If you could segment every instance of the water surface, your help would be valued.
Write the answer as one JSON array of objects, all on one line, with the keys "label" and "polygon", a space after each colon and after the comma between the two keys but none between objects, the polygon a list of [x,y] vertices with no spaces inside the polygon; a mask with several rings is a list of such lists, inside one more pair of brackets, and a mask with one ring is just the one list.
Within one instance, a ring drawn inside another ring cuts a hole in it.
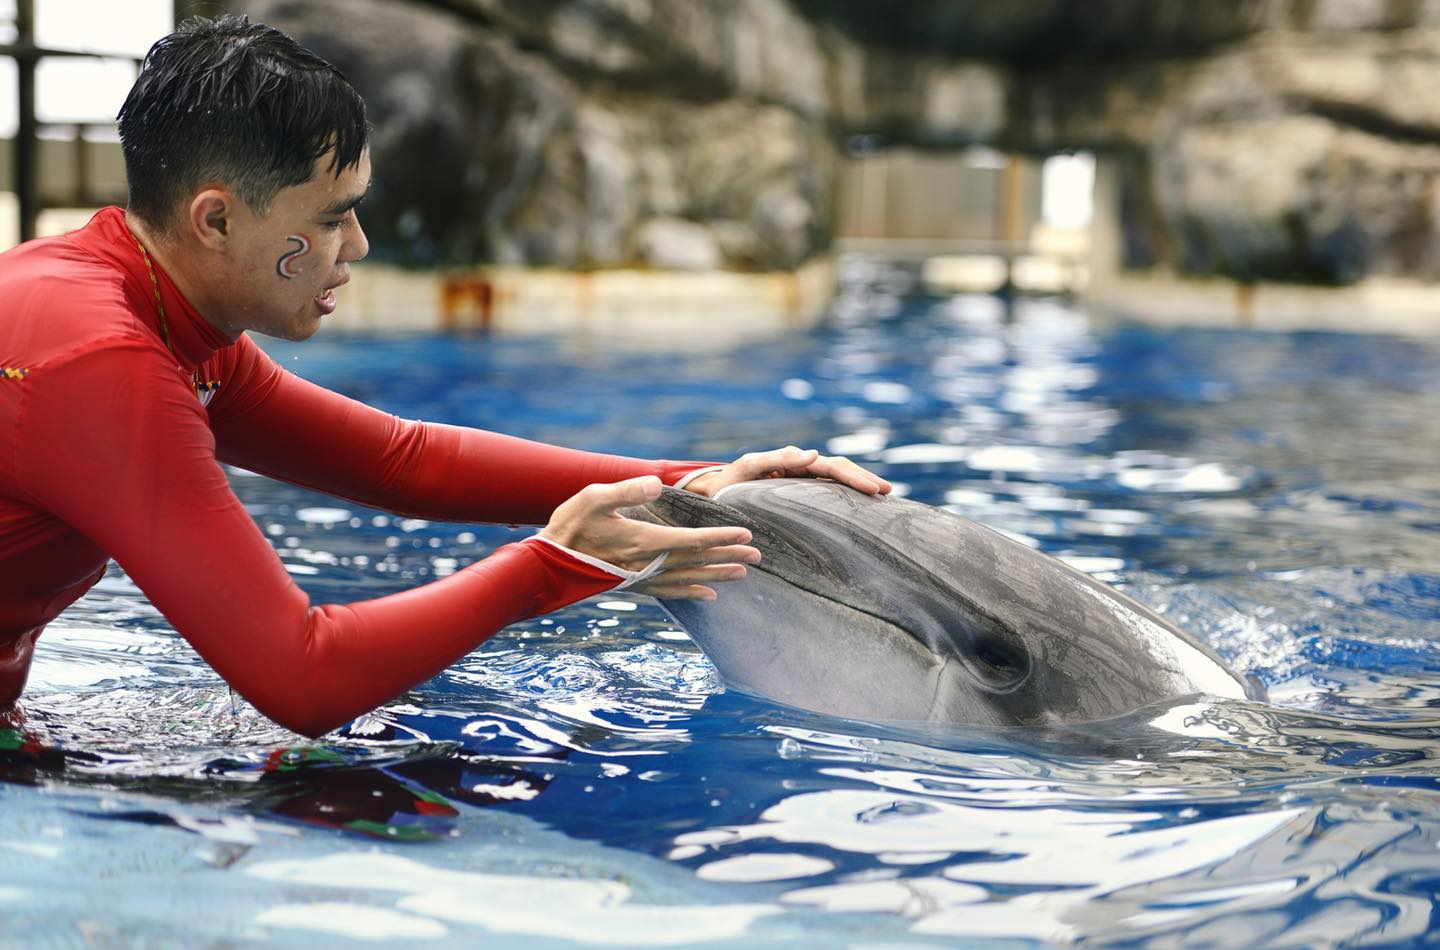
[{"label": "water surface", "polygon": [[[274,940],[470,944],[490,933],[531,943],[955,945],[961,938],[1206,945],[1409,942],[1429,933],[1440,887],[1440,648],[1440,347],[1387,337],[1094,327],[1082,312],[1057,301],[1024,301],[1009,315],[990,298],[897,298],[883,273],[856,272],[823,331],[709,354],[642,353],[540,340],[322,338],[270,350],[296,372],[402,415],[489,428],[585,448],[678,458],[718,458],[795,441],[865,459],[917,500],[951,506],[1116,584],[1193,632],[1270,689],[1271,703],[1189,703],[1066,734],[867,724],[806,713],[726,690],[707,661],[650,601],[612,593],[508,629],[439,677],[318,743],[269,724],[222,684],[117,570],[42,637],[28,700],[37,743],[0,732],[0,939],[63,944]],[[299,583],[320,603],[378,596],[450,573],[524,532],[401,519],[237,472],[233,484]]]}]

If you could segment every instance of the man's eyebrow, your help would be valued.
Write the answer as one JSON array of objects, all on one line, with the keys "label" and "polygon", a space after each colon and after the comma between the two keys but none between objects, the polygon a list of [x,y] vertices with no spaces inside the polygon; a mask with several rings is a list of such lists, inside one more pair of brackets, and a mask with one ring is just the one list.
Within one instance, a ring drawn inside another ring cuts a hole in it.
[{"label": "man's eyebrow", "polygon": [[368,182],[365,190],[356,195],[342,199],[320,211],[321,216],[343,216],[363,202],[369,191]]}]

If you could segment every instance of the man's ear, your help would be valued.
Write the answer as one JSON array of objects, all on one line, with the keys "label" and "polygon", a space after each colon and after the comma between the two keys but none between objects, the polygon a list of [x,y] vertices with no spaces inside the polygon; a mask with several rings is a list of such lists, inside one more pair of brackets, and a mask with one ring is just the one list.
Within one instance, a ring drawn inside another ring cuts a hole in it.
[{"label": "man's ear", "polygon": [[199,192],[193,196],[188,206],[187,226],[193,236],[205,246],[216,251],[224,251],[234,231],[236,214],[240,206],[237,196],[225,189],[211,186]]}]

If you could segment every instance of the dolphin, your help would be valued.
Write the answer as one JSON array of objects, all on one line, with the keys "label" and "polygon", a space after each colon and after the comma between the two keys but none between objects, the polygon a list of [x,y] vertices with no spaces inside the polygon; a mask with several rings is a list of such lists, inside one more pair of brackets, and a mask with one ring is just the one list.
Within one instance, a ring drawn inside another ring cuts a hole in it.
[{"label": "dolphin", "polygon": [[1213,650],[1148,608],[1072,567],[953,512],[895,497],[873,497],[827,480],[777,478],[727,486],[712,499],[667,487],[658,499],[625,515],[685,527],[744,526],[764,557],[742,580],[724,585],[714,602],[661,599],[662,606],[685,629],[731,687],[796,707],[852,719],[921,721],[998,726],[1062,726],[1117,717],[1148,705],[1194,696],[1260,700],[1264,689],[1234,673]]}]

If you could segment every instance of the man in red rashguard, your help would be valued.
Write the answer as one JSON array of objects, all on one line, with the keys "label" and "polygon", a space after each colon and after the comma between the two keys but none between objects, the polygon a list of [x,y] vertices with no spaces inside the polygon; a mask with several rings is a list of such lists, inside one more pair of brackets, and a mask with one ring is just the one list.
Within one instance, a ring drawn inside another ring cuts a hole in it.
[{"label": "man in red rashguard", "polygon": [[[283,372],[246,336],[246,330],[292,340],[307,339],[336,307],[336,292],[368,247],[355,213],[371,179],[364,104],[339,72],[274,29],[228,17],[191,21],[153,47],[119,116],[130,190],[129,209],[106,208],[78,232],[25,244],[0,257],[0,722],[14,721],[35,643],[44,626],[97,582],[112,557],[209,664],[264,714],[297,732],[318,736],[434,675],[503,626],[623,584],[668,597],[713,598],[712,584],[737,578],[760,557],[743,528],[679,529],[626,520],[616,510],[654,498],[664,482],[708,494],[732,482],[782,473],[831,477],[873,493],[890,487],[850,462],[792,448],[747,456],[724,467],[583,453],[471,429],[399,420]],[[538,524],[542,531],[442,580],[377,600],[313,608],[228,486],[223,462],[398,513],[431,519]]]}]

